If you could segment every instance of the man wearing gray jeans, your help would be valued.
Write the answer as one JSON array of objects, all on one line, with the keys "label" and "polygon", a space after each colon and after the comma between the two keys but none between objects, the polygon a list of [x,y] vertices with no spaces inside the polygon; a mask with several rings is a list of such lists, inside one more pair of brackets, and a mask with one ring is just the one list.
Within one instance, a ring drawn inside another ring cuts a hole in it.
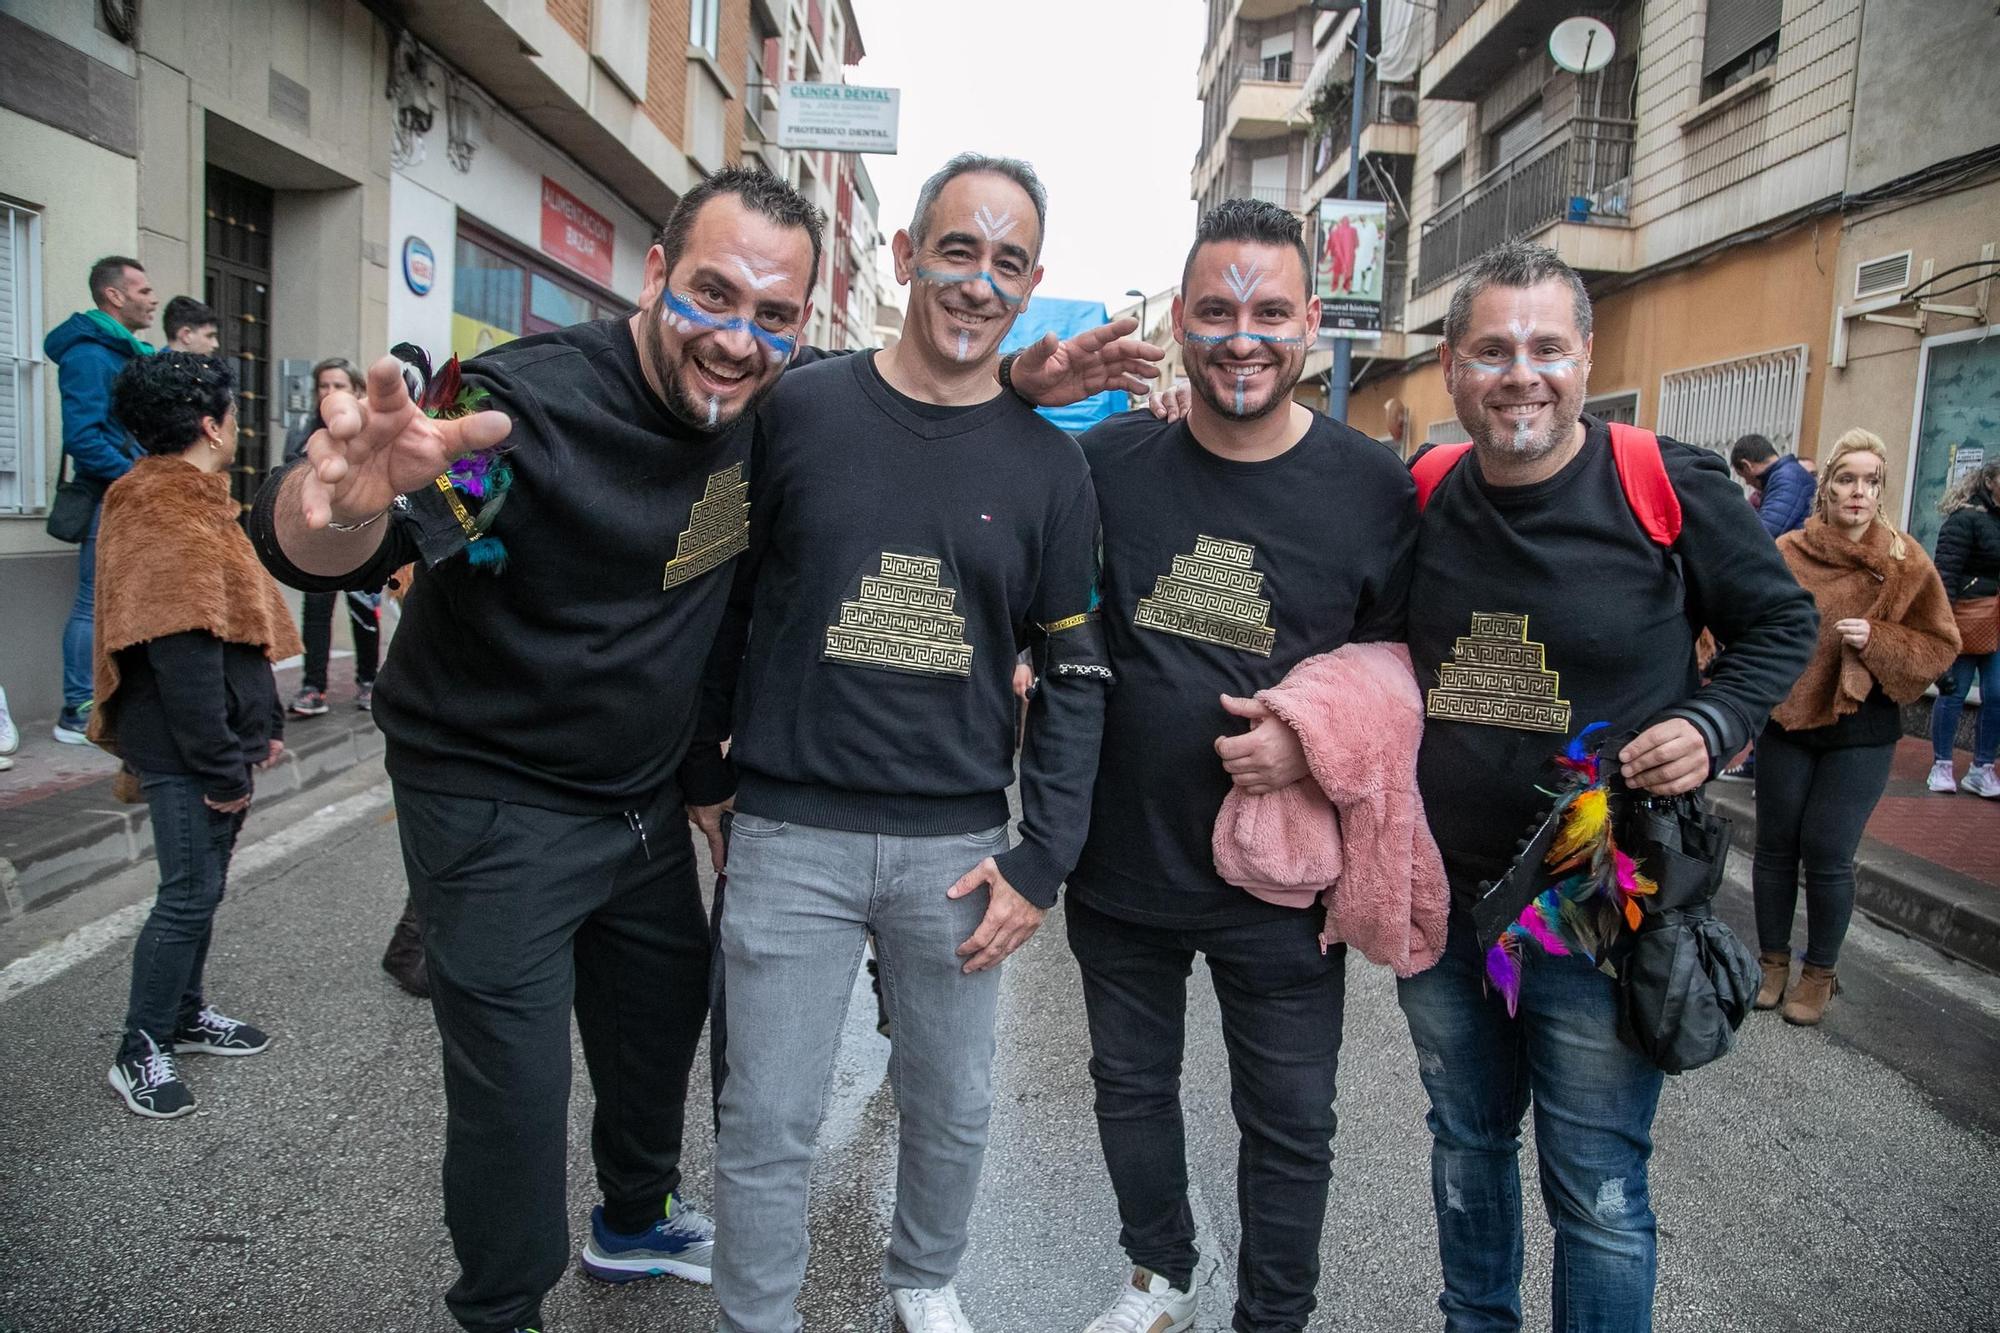
[{"label": "man wearing gray jeans", "polygon": [[[872,931],[894,1037],[889,1072],[901,1121],[897,1200],[883,1278],[906,1333],[971,1333],[954,1288],[986,1145],[1000,962],[1036,930],[1083,843],[1109,676],[1094,609],[1098,509],[1077,445],[994,382],[995,350],[1035,285],[1046,197],[1026,163],[962,156],[925,184],[911,228],[893,240],[898,276],[913,287],[900,344],[791,371],[767,402],[750,467],[750,545],[712,665],[709,728],[735,690],[733,761],[740,773],[719,935],[730,1034],[717,1148],[715,1289],[725,1333],[795,1333],[807,1255],[807,1186],[814,1144],[854,975]],[[1007,789],[1014,779],[1016,650],[1035,645],[1044,665],[1021,759],[1022,843],[1009,849]]]}]

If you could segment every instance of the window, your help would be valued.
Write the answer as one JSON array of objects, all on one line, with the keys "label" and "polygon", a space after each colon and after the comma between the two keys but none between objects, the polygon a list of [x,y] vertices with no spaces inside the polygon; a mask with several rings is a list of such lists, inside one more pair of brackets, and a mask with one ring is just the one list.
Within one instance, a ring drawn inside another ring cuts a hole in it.
[{"label": "window", "polygon": [[1606,395],[1586,400],[1582,411],[1609,423],[1613,422],[1636,426],[1639,395],[1634,391]]},{"label": "window", "polygon": [[45,509],[42,359],[39,332],[42,326],[40,291],[40,215],[32,210],[0,200],[0,513],[30,514]]},{"label": "window", "polygon": [[1292,79],[1294,39],[1290,31],[1277,36],[1263,39],[1260,45],[1259,75],[1263,80],[1289,83]]},{"label": "window", "polygon": [[1502,125],[1487,136],[1488,150],[1486,160],[1488,167],[1497,167],[1510,162],[1536,145],[1543,138],[1544,126],[1541,101],[1537,100],[1511,117]]},{"label": "window", "polygon": [[578,323],[628,314],[631,307],[598,293],[577,280],[517,253],[513,248],[480,232],[462,229],[456,239],[452,292],[454,353],[464,359],[523,335],[552,331]]},{"label": "window", "polygon": [[1463,192],[1464,160],[1462,154],[1448,163],[1435,174],[1434,180],[1435,184],[1436,206],[1440,208],[1456,199]]},{"label": "window", "polygon": [[1703,98],[1712,96],[1771,65],[1777,53],[1782,16],[1782,0],[1709,0],[1702,58]]},{"label": "window", "polygon": [[719,14],[722,0],[690,0],[690,27],[689,44],[713,57],[719,55]]},{"label": "window", "polygon": [[1674,372],[1662,377],[1658,433],[1726,456],[1733,443],[1745,433],[1764,434],[1780,452],[1797,452],[1808,369],[1808,348],[1803,344],[1747,357]]}]

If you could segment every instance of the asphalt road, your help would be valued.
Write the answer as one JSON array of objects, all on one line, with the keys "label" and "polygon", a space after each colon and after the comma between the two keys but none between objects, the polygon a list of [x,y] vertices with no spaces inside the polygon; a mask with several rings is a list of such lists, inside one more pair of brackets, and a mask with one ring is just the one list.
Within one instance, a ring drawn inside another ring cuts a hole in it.
[{"label": "asphalt road", "polygon": [[[209,994],[221,1007],[265,1025],[278,1039],[259,1059],[186,1062],[203,1110],[182,1122],[141,1122],[103,1084],[127,987],[130,939],[114,918],[100,952],[73,940],[58,971],[28,935],[71,929],[146,894],[143,874],[102,887],[0,940],[0,961],[32,954],[0,982],[0,1330],[12,1333],[453,1329],[440,1295],[454,1273],[436,1181],[444,1114],[429,1009],[396,993],[375,965],[404,893],[391,814],[350,790],[330,832],[250,851],[220,917]],[[1667,1085],[1652,1179],[1663,1251],[1656,1327],[1685,1333],[2000,1329],[2000,1078],[2000,983],[1859,921],[1842,972],[1849,988],[1818,1032],[1755,1016],[1737,1054]],[[1076,975],[1056,920],[1008,967],[992,1149],[961,1294],[981,1330],[1077,1330],[1107,1302],[1121,1274],[1114,1207],[1097,1154]],[[1422,1093],[1388,973],[1352,963],[1334,1184],[1316,1329],[1411,1330],[1439,1327]],[[895,1122],[865,979],[857,980],[815,1182],[812,1263],[803,1311],[810,1331],[894,1328],[876,1273],[892,1194]],[[1234,1136],[1212,998],[1197,971],[1185,1094],[1204,1250],[1216,1258],[1199,1328],[1227,1329],[1234,1255]],[[708,1331],[715,1311],[707,1290],[670,1280],[606,1289],[572,1274],[551,1294],[545,1312],[552,1330]],[[1549,1243],[1529,1184],[1528,1327],[1546,1326]],[[705,1059],[697,1061],[687,1163],[697,1197],[712,1164]],[[569,1182],[577,1224],[592,1204],[580,1055]],[[1728,910],[1748,915],[1740,884]]]}]

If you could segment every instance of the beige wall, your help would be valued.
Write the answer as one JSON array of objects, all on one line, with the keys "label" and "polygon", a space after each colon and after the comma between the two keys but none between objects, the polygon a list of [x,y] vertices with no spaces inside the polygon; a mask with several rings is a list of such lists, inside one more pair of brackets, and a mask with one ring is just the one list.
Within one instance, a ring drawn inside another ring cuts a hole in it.
[{"label": "beige wall", "polygon": [[[1849,427],[1860,426],[1879,434],[1890,453],[1884,511],[1902,520],[1916,403],[1920,340],[1980,327],[1980,321],[1945,315],[1928,315],[1921,331],[1858,320],[1847,321],[1846,366],[1827,370],[1818,436],[1821,448]],[[2000,254],[2000,180],[1949,196],[1849,222],[1842,236],[1835,269],[1838,299],[1851,304],[1857,263],[1910,249],[1912,280],[1917,280],[1927,259],[1937,272],[1978,259],[1983,245],[1994,244]],[[1980,289],[1968,288],[1937,297],[1942,305],[1977,306]],[[1988,299],[1986,323],[2000,323],[2000,304]],[[1941,289],[1978,274],[1971,271],[1939,281]],[[1918,312],[1906,305],[1886,313],[1911,317]]]}]

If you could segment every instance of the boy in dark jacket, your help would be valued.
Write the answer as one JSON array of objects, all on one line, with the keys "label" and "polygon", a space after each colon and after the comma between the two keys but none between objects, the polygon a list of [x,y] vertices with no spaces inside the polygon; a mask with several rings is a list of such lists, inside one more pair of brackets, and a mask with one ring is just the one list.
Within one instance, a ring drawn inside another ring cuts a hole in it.
[{"label": "boy in dark jacket", "polygon": [[[112,382],[128,362],[153,350],[135,335],[150,324],[159,301],[141,265],[126,256],[107,256],[93,264],[88,277],[94,308],[75,313],[49,333],[44,342],[45,356],[57,363],[62,405],[63,452],[77,479],[93,484],[99,494],[128,470],[141,452],[128,433],[111,415]],[[92,696],[92,634],[97,521],[95,513],[81,546],[77,591],[63,637],[63,706],[53,732],[56,741],[76,745],[85,744],[85,718]]]}]

